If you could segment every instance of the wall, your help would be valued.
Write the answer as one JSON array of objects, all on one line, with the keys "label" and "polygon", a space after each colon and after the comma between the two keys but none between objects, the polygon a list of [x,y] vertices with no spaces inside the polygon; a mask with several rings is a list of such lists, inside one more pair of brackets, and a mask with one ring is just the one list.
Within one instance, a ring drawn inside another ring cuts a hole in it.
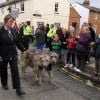
[{"label": "wall", "polygon": [[[27,0],[23,1],[25,2],[25,10],[24,12],[20,12],[20,15],[19,13],[18,18],[16,18],[17,23],[19,23],[24,22],[28,20],[29,21],[31,21],[31,25],[34,25],[36,27],[38,21],[43,22],[46,24],[47,23],[52,24],[56,23],[60,23],[61,24],[61,28],[62,27],[68,28],[69,19],[70,3],[66,0]],[[59,4],[59,14],[55,14],[54,10],[55,8],[55,2],[58,2]],[[8,5],[4,7],[5,11],[4,15],[3,14],[0,18],[0,21],[3,20],[4,16],[9,13],[9,12],[7,11]],[[33,13],[36,12],[41,14],[41,17],[37,17],[33,16]],[[16,8],[20,8],[20,2],[17,2],[16,4]],[[15,4],[11,5],[14,6],[15,6]]]},{"label": "wall", "polygon": [[88,9],[77,3],[74,3],[73,6],[77,12],[78,12],[81,17],[80,22],[80,28],[84,22],[88,22],[89,14],[89,9]]},{"label": "wall", "polygon": [[77,23],[76,26],[76,33],[78,33],[80,28],[80,19],[81,17],[72,6],[70,9],[70,11],[69,22],[69,26],[73,24],[71,23]]},{"label": "wall", "polygon": [[[33,17],[33,23],[37,21],[37,19],[41,21],[45,21],[45,23],[53,24],[56,23],[61,23],[61,26],[64,27],[68,28],[69,15],[69,11],[70,5],[68,1],[66,0],[44,0],[43,4],[42,1],[38,0],[34,0],[33,6],[34,8],[34,10],[38,10],[38,12],[43,16],[39,19],[38,17],[34,18],[36,17]],[[60,14],[55,14],[54,10],[55,8],[54,9],[55,2],[58,2],[59,4],[59,9],[58,7],[59,13]]]},{"label": "wall", "polygon": [[93,23],[93,25],[95,28],[96,33],[100,33],[100,13],[96,12],[90,11],[89,16],[89,21],[92,25]]}]

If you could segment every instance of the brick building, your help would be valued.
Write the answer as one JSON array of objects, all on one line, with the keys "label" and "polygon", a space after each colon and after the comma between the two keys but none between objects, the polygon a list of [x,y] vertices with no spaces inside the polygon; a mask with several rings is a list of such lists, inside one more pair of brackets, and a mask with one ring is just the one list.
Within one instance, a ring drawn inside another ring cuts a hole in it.
[{"label": "brick building", "polygon": [[69,26],[73,26],[75,29],[76,33],[78,33],[80,28],[80,19],[81,17],[77,11],[71,6],[70,5],[70,9],[69,20]]},{"label": "brick building", "polygon": [[77,12],[78,12],[81,17],[80,22],[80,28],[84,22],[91,23],[92,24],[94,29],[96,33],[100,33],[100,8],[98,8],[90,6],[90,1],[88,0],[84,0],[83,4],[77,3],[75,3],[72,5]]},{"label": "brick building", "polygon": [[89,17],[88,22],[92,24],[96,32],[96,33],[100,33],[100,9],[88,6],[90,7],[87,8],[90,9],[89,13]]}]

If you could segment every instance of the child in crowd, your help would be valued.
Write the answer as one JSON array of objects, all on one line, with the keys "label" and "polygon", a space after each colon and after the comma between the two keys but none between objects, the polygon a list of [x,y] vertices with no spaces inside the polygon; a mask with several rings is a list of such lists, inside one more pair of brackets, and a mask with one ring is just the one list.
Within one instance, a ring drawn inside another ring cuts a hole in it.
[{"label": "child in crowd", "polygon": [[53,51],[59,54],[60,55],[61,44],[61,40],[59,38],[58,34],[55,34],[53,37],[53,39],[51,43],[52,51]]},{"label": "child in crowd", "polygon": [[67,58],[67,64],[63,67],[67,68],[65,67],[73,67],[75,64],[75,52],[76,38],[76,34],[74,32],[70,32],[69,40],[68,38],[67,41],[68,45],[67,43],[68,47],[68,51]]}]

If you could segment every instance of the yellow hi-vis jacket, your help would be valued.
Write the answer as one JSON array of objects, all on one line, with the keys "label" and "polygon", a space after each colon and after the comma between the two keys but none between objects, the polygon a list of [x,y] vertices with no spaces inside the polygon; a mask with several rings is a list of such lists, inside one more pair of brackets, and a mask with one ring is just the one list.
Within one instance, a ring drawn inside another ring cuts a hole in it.
[{"label": "yellow hi-vis jacket", "polygon": [[23,35],[31,35],[31,30],[30,26],[25,26],[27,27],[23,27]]},{"label": "yellow hi-vis jacket", "polygon": [[52,38],[53,38],[54,34],[56,34],[56,29],[55,28],[51,28],[47,34],[47,37]]}]

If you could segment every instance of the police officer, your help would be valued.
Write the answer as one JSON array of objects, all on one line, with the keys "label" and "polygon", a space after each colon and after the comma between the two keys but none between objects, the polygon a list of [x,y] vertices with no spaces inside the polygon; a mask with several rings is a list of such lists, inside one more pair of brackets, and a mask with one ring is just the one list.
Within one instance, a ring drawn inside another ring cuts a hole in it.
[{"label": "police officer", "polygon": [[50,28],[47,34],[47,44],[51,52],[52,49],[51,44],[51,42],[53,38],[54,34],[56,34],[56,29],[52,23],[50,27]]},{"label": "police officer", "polygon": [[8,84],[8,77],[7,66],[9,63],[11,71],[12,83],[14,89],[16,89],[16,94],[19,96],[23,95],[24,94],[25,94],[24,90],[23,92],[20,85],[20,81],[18,67],[18,58],[16,46],[23,52],[25,51],[23,50],[25,50],[23,46],[19,40],[17,32],[16,32],[14,28],[13,30],[13,26],[12,28],[15,19],[14,18],[11,14],[9,14],[5,16],[4,20],[4,24],[0,29],[0,56],[2,60],[2,63],[0,67],[1,73],[1,83],[2,87],[4,90],[8,90],[9,89]]},{"label": "police officer", "polygon": [[19,31],[20,34],[22,39],[23,39],[23,44],[26,50],[29,48],[30,35],[31,36],[32,36],[32,32],[30,26],[30,21],[26,21]]}]

